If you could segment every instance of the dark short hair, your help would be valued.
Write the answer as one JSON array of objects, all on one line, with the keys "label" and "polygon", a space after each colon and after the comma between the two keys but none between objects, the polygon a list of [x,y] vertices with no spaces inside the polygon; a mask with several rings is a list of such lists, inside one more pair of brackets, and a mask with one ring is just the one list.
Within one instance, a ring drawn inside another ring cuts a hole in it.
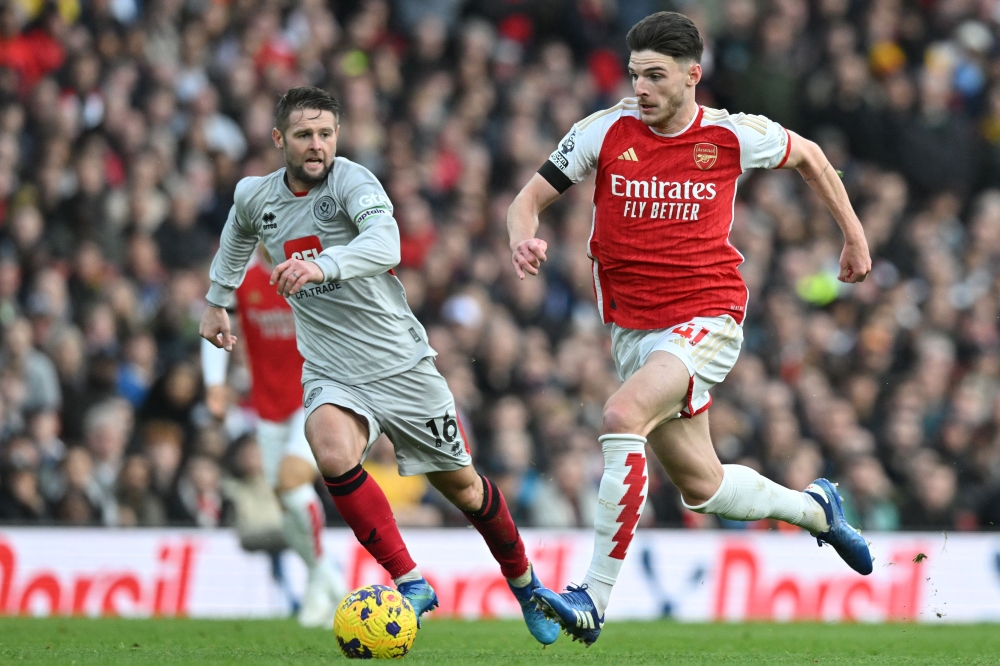
[{"label": "dark short hair", "polygon": [[626,42],[632,52],[649,50],[672,57],[676,60],[684,59],[700,62],[704,48],[703,40],[694,22],[684,15],[674,12],[662,11],[648,16],[637,23],[627,33]]},{"label": "dark short hair", "polygon": [[339,122],[341,107],[338,101],[328,92],[315,86],[303,86],[289,89],[280,99],[276,108],[276,127],[283,135],[289,126],[289,119],[292,111],[305,109],[323,111],[329,111],[334,115],[335,121]]}]

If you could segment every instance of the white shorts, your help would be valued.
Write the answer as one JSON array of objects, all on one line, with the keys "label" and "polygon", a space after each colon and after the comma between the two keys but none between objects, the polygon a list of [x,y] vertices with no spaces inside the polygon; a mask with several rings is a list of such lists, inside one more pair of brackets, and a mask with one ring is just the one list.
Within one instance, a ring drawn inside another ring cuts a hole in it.
[{"label": "white shorts", "polygon": [[264,475],[269,484],[273,487],[277,486],[279,468],[283,458],[287,456],[295,456],[309,462],[315,469],[316,463],[304,432],[305,416],[304,409],[299,408],[291,417],[282,422],[275,422],[261,419],[257,426],[257,440],[260,448]]},{"label": "white shorts", "polygon": [[623,382],[644,365],[651,353],[655,351],[663,351],[678,357],[686,367],[690,378],[684,409],[672,418],[684,417],[690,418],[708,409],[712,401],[709,391],[713,386],[723,381],[737,361],[743,340],[742,327],[729,315],[713,317],[697,317],[690,321],[667,329],[645,330],[628,329],[612,325],[612,351],[620,377]]}]

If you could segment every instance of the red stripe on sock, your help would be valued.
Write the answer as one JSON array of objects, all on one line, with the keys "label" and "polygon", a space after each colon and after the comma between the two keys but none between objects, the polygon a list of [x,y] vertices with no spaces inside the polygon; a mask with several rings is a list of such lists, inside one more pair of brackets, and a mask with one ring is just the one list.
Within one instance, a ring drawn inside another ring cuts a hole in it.
[{"label": "red stripe on sock", "polygon": [[321,515],[322,511],[318,501],[311,501],[307,506],[309,515],[311,520],[312,530],[312,534],[314,542],[314,552],[318,560],[323,554],[322,540],[321,538],[324,521]]},{"label": "red stripe on sock", "polygon": [[348,479],[341,481],[332,482],[325,477],[324,478],[324,482],[328,488],[335,488],[346,485],[356,480],[361,475],[366,473],[364,469],[359,466],[358,470]]},{"label": "red stripe on sock", "polygon": [[609,554],[609,557],[624,560],[640,517],[640,509],[644,500],[643,492],[646,486],[646,460],[642,453],[634,452],[627,455],[625,463],[629,470],[624,479],[626,490],[619,504],[622,508],[615,521],[621,525],[611,540],[617,544]]}]

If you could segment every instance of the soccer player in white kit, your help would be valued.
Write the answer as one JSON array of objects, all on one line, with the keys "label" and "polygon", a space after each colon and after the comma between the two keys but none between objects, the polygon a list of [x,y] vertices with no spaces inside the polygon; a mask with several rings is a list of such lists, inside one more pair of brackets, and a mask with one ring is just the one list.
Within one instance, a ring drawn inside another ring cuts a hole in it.
[{"label": "soccer player in white kit", "polygon": [[612,325],[612,351],[623,385],[605,403],[600,437],[605,463],[595,521],[595,548],[584,583],[560,594],[543,588],[534,593],[539,606],[577,640],[589,646],[598,638],[611,592],[644,506],[648,487],[645,453],[647,443],[659,458],[689,509],[735,520],[779,519],[806,528],[822,543],[829,543],[852,569],[867,575],[873,567],[866,540],[846,522],[834,483],[819,478],[802,492],[784,488],[745,466],[720,464],[708,428],[709,389],[724,379],[739,356],[748,294],[738,269],[743,258],[729,242],[738,177],[751,168],[796,168],[830,211],[845,236],[839,280],[859,283],[871,269],[867,241],[838,176],[819,147],[767,118],[700,107],[695,100],[695,88],[701,77],[702,38],[693,22],[679,13],[659,12],[638,22],[627,34],[635,96],[578,122],[512,203],[507,216],[513,265],[520,276],[536,274],[546,255],[546,242],[535,237],[539,212],[596,168],[594,223],[589,245],[598,306],[605,323]]},{"label": "soccer player in white kit", "polygon": [[403,286],[391,271],[399,261],[399,233],[390,202],[378,180],[366,168],[336,155],[340,105],[327,92],[311,86],[290,89],[279,101],[272,135],[275,145],[283,151],[286,167],[264,177],[241,179],[210,273],[212,282],[199,334],[212,344],[230,351],[234,342],[226,309],[245,275],[253,250],[260,242],[277,264],[269,280],[289,302],[294,314],[298,348],[305,361],[302,371],[306,436],[335,505],[363,547],[383,566],[419,615],[438,606],[437,597],[406,549],[385,495],[360,464],[371,445],[384,432],[394,445],[400,475],[427,474],[428,480],[465,514],[483,537],[520,605],[530,633],[544,645],[556,641],[559,627],[535,608],[531,595],[540,585],[501,492],[492,481],[476,473],[452,396],[443,377],[436,371],[426,333],[407,305]]},{"label": "soccer player in white kit", "polygon": [[[308,582],[298,615],[299,623],[307,627],[331,627],[337,604],[347,591],[340,575],[324,552],[322,536],[326,513],[313,485],[319,472],[305,436],[301,381],[302,358],[297,349],[293,314],[288,304],[269,284],[272,267],[262,248],[251,262],[243,282],[235,292],[241,337],[246,348],[252,379],[249,403],[259,418],[256,437],[261,453],[265,478],[276,493],[283,510],[283,530],[286,542],[302,559],[308,571]],[[227,385],[228,353],[203,339],[201,357],[207,404],[215,416],[224,417],[228,392]]]}]

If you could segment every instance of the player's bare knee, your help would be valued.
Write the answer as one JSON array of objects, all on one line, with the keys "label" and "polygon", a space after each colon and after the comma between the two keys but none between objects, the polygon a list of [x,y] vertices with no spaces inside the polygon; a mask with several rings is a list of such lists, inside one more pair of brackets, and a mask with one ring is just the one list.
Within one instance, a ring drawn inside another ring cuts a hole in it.
[{"label": "player's bare knee", "polygon": [[311,429],[307,428],[307,438],[320,471],[325,476],[338,476],[347,472],[360,463],[364,448],[356,446],[350,437],[334,431],[324,431],[317,428]]},{"label": "player's bare knee", "polygon": [[643,431],[643,421],[635,408],[628,405],[623,401],[617,401],[612,397],[605,406],[602,417],[601,434],[629,434],[646,435]]},{"label": "player's bare knee", "polygon": [[353,413],[334,405],[321,405],[309,417],[306,423],[306,436],[321,473],[325,476],[338,476],[347,472],[360,463],[368,437],[368,426],[360,417]]}]

